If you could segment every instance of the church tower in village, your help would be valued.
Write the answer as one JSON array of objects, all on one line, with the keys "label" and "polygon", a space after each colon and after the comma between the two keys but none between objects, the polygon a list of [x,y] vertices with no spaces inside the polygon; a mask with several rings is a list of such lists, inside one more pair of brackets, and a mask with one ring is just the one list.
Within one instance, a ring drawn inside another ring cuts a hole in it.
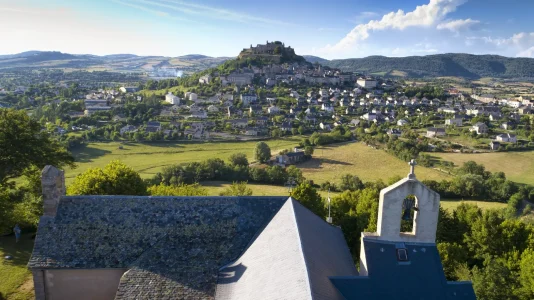
[{"label": "church tower in village", "polygon": [[[439,214],[440,200],[439,194],[433,191],[417,180],[414,170],[416,164],[413,159],[410,163],[410,172],[407,177],[380,191],[379,209],[377,225],[377,232],[363,232],[361,237],[360,266],[359,276],[330,277],[331,281],[346,299],[476,299],[471,282],[448,282],[445,277],[439,254],[436,245],[436,234]],[[402,222],[411,222],[411,231],[405,233],[401,229]]]}]

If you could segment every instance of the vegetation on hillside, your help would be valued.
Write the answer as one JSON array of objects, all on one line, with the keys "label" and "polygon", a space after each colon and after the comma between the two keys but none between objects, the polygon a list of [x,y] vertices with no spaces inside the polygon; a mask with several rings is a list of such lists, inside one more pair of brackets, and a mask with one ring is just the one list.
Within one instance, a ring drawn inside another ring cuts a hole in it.
[{"label": "vegetation on hillside", "polygon": [[352,72],[375,73],[383,72],[388,73],[394,71],[406,72],[409,77],[430,77],[453,76],[477,79],[482,77],[515,78],[534,77],[534,59],[530,58],[511,58],[494,55],[449,54],[438,54],[438,55],[399,57],[369,56],[365,58],[343,59],[321,62],[326,66]]}]

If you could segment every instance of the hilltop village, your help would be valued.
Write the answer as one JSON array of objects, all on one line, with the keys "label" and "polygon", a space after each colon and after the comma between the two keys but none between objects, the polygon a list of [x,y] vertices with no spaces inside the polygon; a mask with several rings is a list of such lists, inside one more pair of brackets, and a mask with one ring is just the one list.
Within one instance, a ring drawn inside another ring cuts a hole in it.
[{"label": "hilltop village", "polygon": [[[419,136],[418,141],[431,151],[491,151],[531,148],[534,136],[530,131],[533,101],[528,95],[529,90],[498,83],[469,83],[469,88],[460,84],[439,82],[411,82],[400,79],[384,78],[377,75],[349,73],[307,62],[290,47],[280,42],[268,42],[263,45],[251,46],[240,53],[237,59],[228,61],[217,67],[183,78],[152,81],[112,88],[97,88],[93,85],[63,82],[52,85],[20,86],[0,90],[0,106],[37,107],[34,114],[49,121],[47,129],[75,145],[82,140],[112,140],[149,141],[186,139],[193,140],[247,140],[315,133],[320,136],[318,144],[358,138],[376,147],[392,138]],[[43,93],[51,95],[53,99],[42,97]],[[76,132],[76,136],[68,136],[69,132]],[[484,93],[489,90],[495,94]]]}]

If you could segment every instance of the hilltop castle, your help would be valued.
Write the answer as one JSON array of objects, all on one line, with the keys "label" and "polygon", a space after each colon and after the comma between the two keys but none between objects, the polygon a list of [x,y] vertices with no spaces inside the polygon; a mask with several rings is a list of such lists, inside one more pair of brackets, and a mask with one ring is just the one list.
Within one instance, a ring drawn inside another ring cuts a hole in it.
[{"label": "hilltop castle", "polygon": [[[34,280],[36,300],[77,299],[211,299],[217,300],[280,299],[310,300],[315,299],[351,300],[356,299],[407,299],[470,300],[476,297],[470,282],[447,282],[436,245],[436,233],[441,196],[416,180],[413,161],[407,177],[380,192],[377,233],[362,233],[361,243],[360,270],[356,269],[341,229],[326,222],[290,197],[152,197],[130,196],[65,196],[64,172],[49,165],[42,172],[44,214],[40,220],[34,248],[29,264]],[[401,216],[414,214],[412,232],[400,232]]]},{"label": "hilltop castle", "polygon": [[281,52],[282,48],[286,51],[293,51],[294,54],[294,50],[289,46],[286,48],[284,43],[278,42],[279,41],[273,42],[269,42],[267,41],[265,45],[258,44],[256,47],[250,46],[249,50],[251,50],[253,54],[268,54],[272,55],[277,54],[282,54],[280,53],[275,53],[275,50],[278,46]]},{"label": "hilltop castle", "polygon": [[238,57],[239,59],[246,58],[262,58],[273,62],[278,63],[286,61],[294,61],[303,62],[306,60],[300,56],[296,55],[294,49],[289,46],[285,48],[285,44],[279,41],[269,42],[267,40],[265,45],[259,44],[254,48],[251,44],[250,48],[242,50]]}]

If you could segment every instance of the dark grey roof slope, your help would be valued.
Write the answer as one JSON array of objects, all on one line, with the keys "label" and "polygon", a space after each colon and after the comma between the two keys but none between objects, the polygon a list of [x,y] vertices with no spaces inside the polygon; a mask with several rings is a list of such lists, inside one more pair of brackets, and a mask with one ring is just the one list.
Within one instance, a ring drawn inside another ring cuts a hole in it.
[{"label": "dark grey roof slope", "polygon": [[[436,244],[410,243],[399,243],[369,239],[363,237],[363,243],[368,269],[368,276],[342,277],[330,277],[333,283],[346,299],[378,300],[395,299],[403,300],[424,299],[441,300],[464,299],[476,299],[471,282],[447,282],[443,270]],[[403,248],[407,250],[407,261],[398,261],[397,256],[397,248]]]},{"label": "dark grey roof slope", "polygon": [[328,224],[308,210],[295,200],[289,199],[241,257],[236,261],[221,270],[217,286],[216,300],[257,299],[344,299],[329,280],[329,276],[356,275],[357,272],[342,233],[340,229]]},{"label": "dark grey roof slope", "polygon": [[41,217],[33,253],[28,266],[35,269],[62,268],[90,269],[95,268],[126,268],[130,269],[121,279],[116,299],[159,299],[168,297],[176,299],[213,299],[217,280],[218,269],[236,259],[243,253],[259,230],[263,228],[286,201],[288,197],[155,197],[81,196],[61,198],[56,217]]}]

